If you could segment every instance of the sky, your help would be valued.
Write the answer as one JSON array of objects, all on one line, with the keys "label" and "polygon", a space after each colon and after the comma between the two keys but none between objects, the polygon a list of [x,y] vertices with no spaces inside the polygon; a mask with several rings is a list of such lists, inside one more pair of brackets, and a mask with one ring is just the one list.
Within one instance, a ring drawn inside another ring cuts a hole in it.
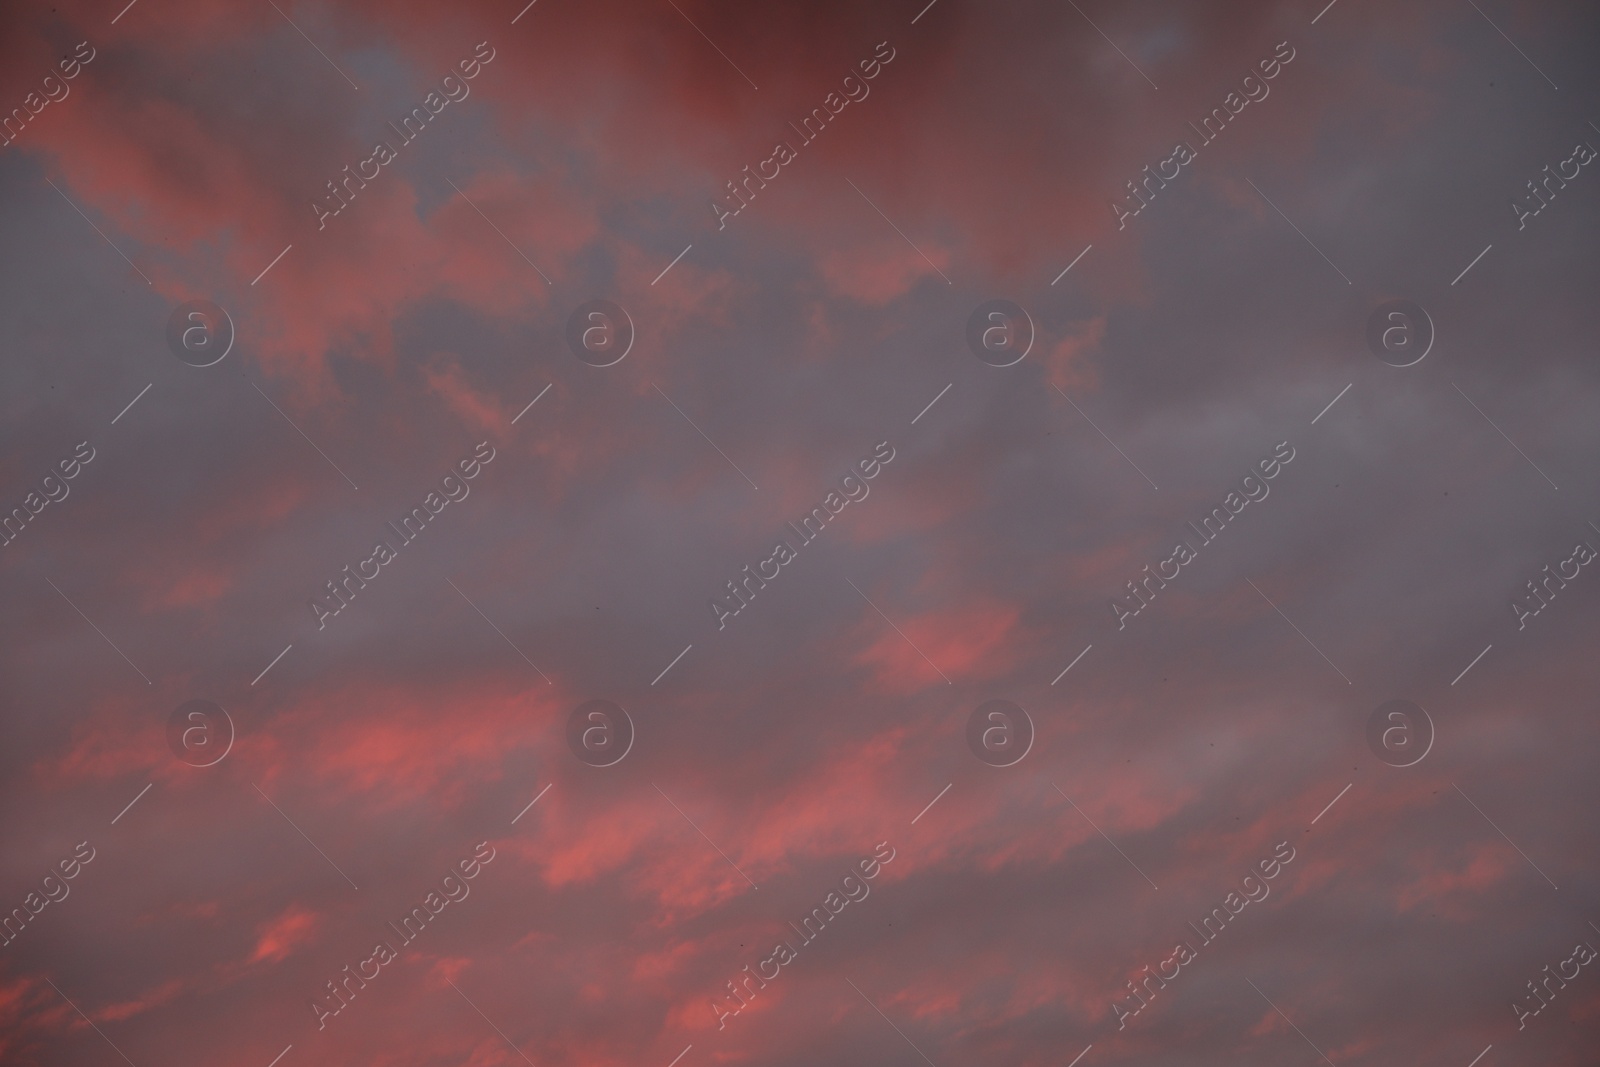
[{"label": "sky", "polygon": [[1599,663],[1600,448],[1596,234],[1600,219],[1600,15],[1591,5],[1490,0],[727,4],[709,1],[62,0],[7,5],[0,50],[0,1063],[23,1065],[619,1067],[1365,1065],[1586,1067],[1600,1050]]}]

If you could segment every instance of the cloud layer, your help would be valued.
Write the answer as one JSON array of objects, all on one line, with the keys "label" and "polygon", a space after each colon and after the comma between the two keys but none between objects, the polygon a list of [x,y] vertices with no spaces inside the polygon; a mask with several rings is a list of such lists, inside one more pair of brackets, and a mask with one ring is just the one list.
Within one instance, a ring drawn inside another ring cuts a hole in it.
[{"label": "cloud layer", "polygon": [[[1600,146],[1591,62],[1600,21],[1582,4],[959,4],[221,3],[30,4],[0,16],[0,187],[0,519],[0,701],[6,939],[0,954],[0,1060],[22,1064],[734,1065],[819,1063],[1220,1064],[1249,1059],[1346,1064],[1592,1063],[1600,986],[1575,945],[1600,945],[1595,854],[1594,579],[1574,546],[1600,545],[1593,176],[1574,146]],[[168,346],[188,325],[192,300],[224,308],[233,347],[214,365]],[[1423,359],[1369,349],[1368,322],[1396,299],[1422,307],[1403,322]],[[1024,731],[1026,756],[994,767],[969,747],[986,728]],[[1426,710],[1398,727],[1427,754],[1396,767],[1390,699]],[[992,325],[1024,358],[969,348]],[[1028,719],[971,720],[991,700],[1015,703]]]}]

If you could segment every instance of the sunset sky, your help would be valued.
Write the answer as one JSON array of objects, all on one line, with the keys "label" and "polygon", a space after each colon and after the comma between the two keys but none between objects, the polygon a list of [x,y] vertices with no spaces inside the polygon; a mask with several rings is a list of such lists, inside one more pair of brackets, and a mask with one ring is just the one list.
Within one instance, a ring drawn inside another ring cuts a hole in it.
[{"label": "sunset sky", "polygon": [[1591,1067],[1600,1057],[1600,628],[1600,262],[1600,9],[1516,0],[1136,2],[573,0],[17,0],[0,18],[0,1064],[134,1067],[1195,1067]]}]

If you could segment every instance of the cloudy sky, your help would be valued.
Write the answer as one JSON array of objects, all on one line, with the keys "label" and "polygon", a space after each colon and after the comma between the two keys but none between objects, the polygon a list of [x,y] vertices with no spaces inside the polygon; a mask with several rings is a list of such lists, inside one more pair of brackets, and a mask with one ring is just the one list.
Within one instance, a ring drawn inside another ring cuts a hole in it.
[{"label": "cloudy sky", "polygon": [[0,724],[0,1061],[24,1065],[620,1067],[1362,1065],[1583,1067],[1600,1050],[1600,740],[1596,728],[1600,443],[1595,244],[1600,223],[1600,16],[1590,5],[1513,0],[729,4],[721,1],[28,0],[0,14]]}]

